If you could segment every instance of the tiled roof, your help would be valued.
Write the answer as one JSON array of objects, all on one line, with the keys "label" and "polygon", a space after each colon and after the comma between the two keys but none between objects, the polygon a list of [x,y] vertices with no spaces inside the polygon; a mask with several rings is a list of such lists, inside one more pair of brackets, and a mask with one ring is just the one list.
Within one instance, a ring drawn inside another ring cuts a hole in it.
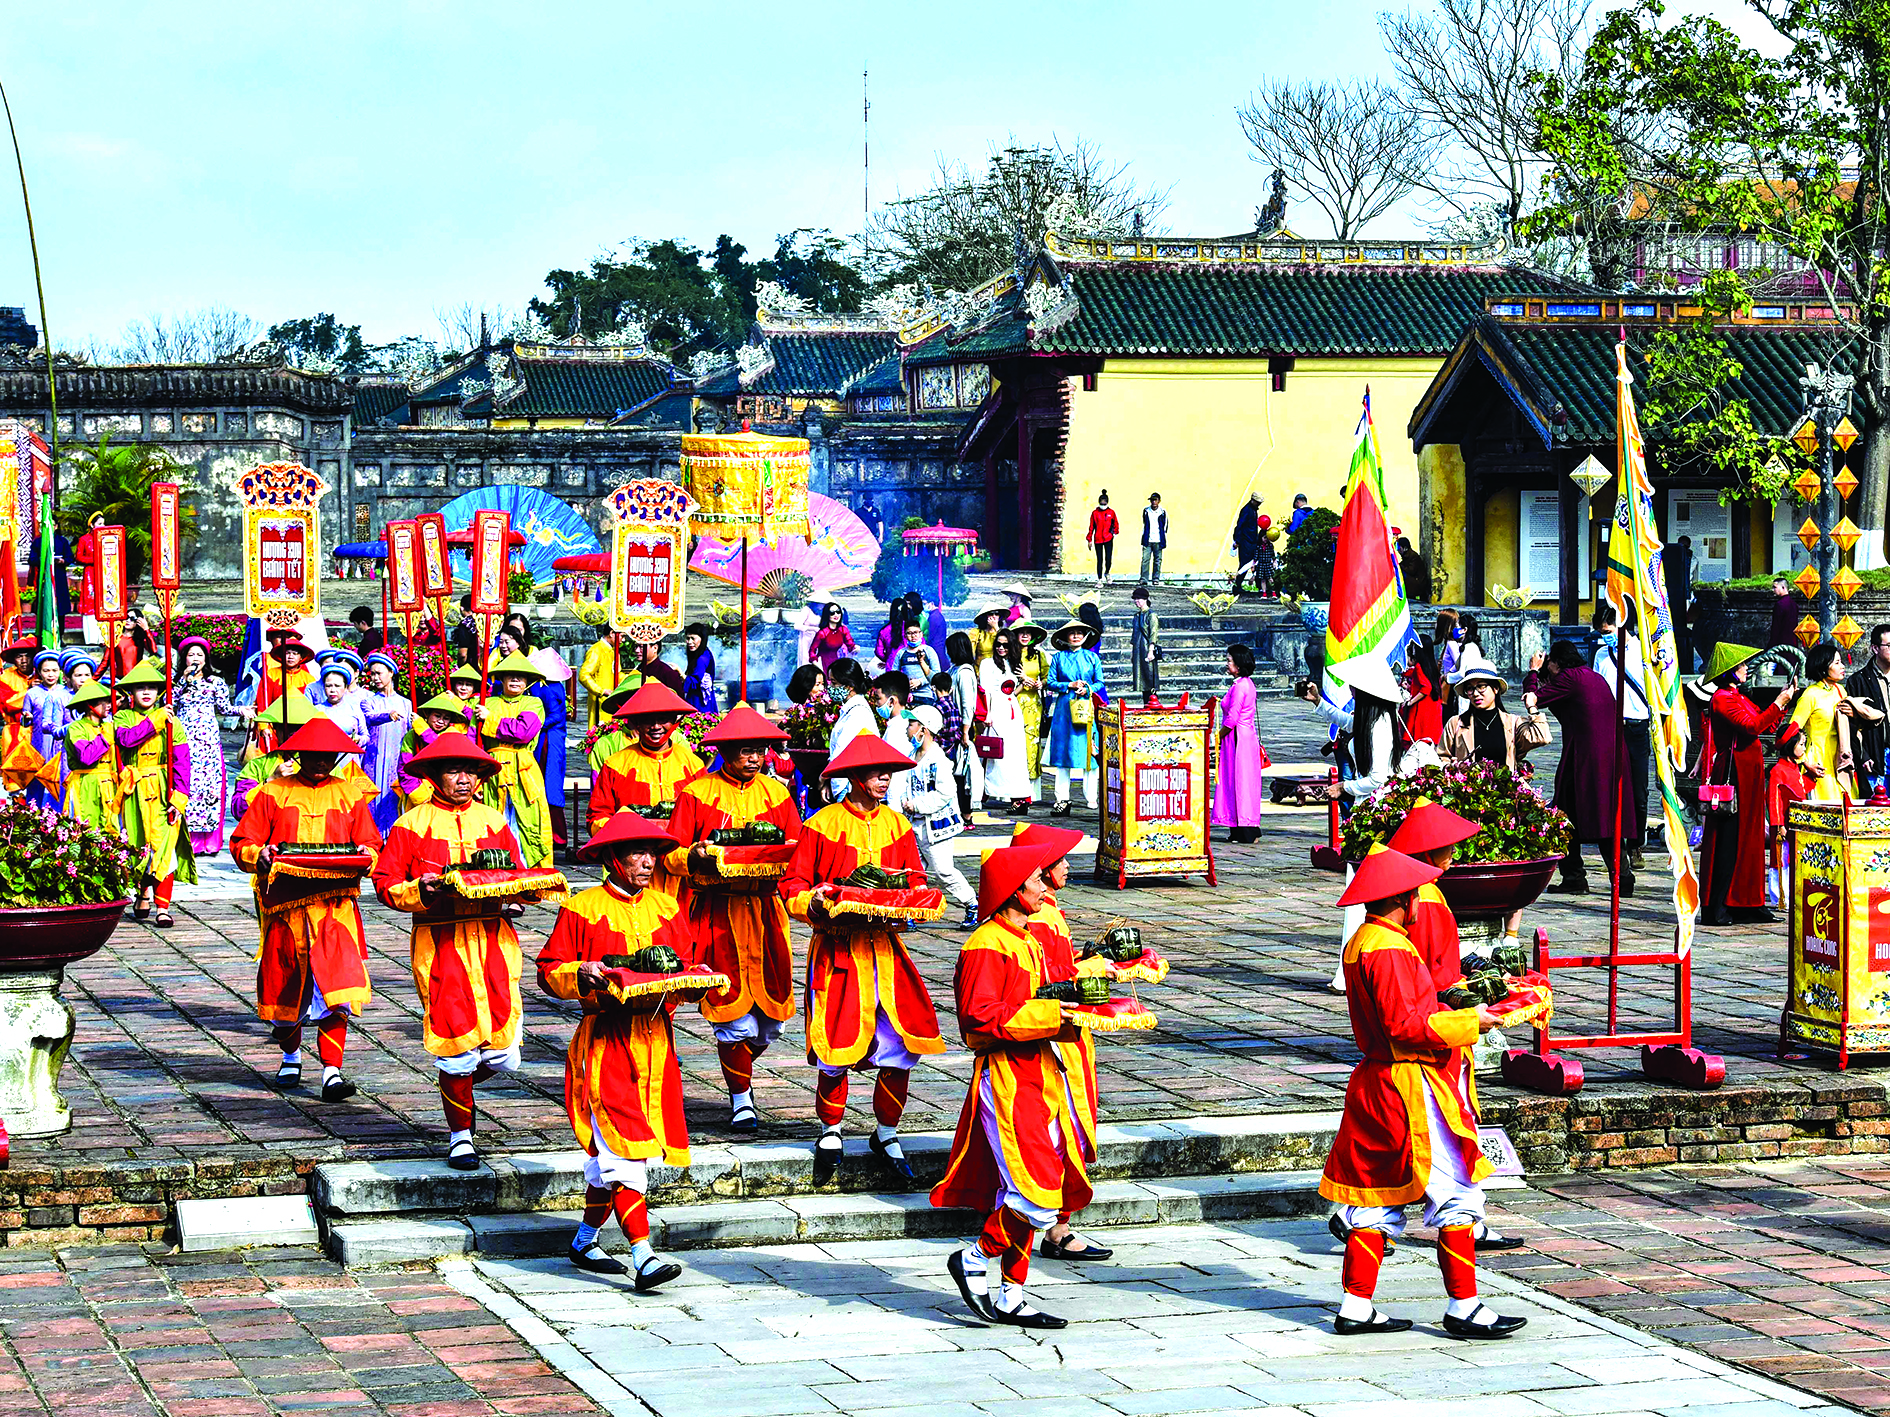
[{"label": "tiled roof", "polygon": [[1441,356],[1455,345],[1465,326],[1484,311],[1487,297],[1560,286],[1539,272],[1490,265],[1341,266],[1132,263],[1069,261],[1062,268],[1075,293],[1077,310],[1025,342],[1025,322],[1015,317],[957,340],[937,334],[910,352],[912,361],[922,363],[1026,353],[1232,357],[1346,355]]},{"label": "tiled roof", "polygon": [[[1611,443],[1615,440],[1617,327],[1602,325],[1539,325],[1510,322],[1486,315],[1473,323],[1412,415],[1410,431],[1420,441],[1445,441],[1458,435],[1438,425],[1441,417],[1454,424],[1443,405],[1480,369],[1487,370],[1549,442]],[[1799,383],[1808,362],[1836,368],[1854,368],[1857,356],[1841,326],[1800,324],[1777,327],[1743,324],[1723,328],[1730,352],[1743,365],[1743,374],[1728,387],[1728,395],[1747,401],[1757,431],[1766,437],[1787,435],[1803,416],[1804,396]],[[1655,331],[1644,326],[1627,330],[1629,370],[1635,376],[1637,398],[1644,401],[1649,382],[1642,355]]]},{"label": "tiled roof", "polygon": [[675,384],[673,367],[659,361],[640,359],[517,359],[513,361],[514,375],[524,386],[495,407],[495,418],[539,417],[583,417],[609,420],[666,392]]},{"label": "tiled roof", "polygon": [[897,337],[892,331],[773,331],[765,335],[774,365],[742,389],[746,393],[803,396],[837,396],[851,380],[897,351]]},{"label": "tiled roof", "polygon": [[353,423],[358,428],[378,426],[382,419],[394,416],[409,403],[413,393],[406,384],[385,384],[373,385],[357,384],[354,391]]},{"label": "tiled roof", "polygon": [[899,394],[904,391],[903,368],[899,353],[895,351],[845,385],[843,392],[852,396],[867,396]]}]

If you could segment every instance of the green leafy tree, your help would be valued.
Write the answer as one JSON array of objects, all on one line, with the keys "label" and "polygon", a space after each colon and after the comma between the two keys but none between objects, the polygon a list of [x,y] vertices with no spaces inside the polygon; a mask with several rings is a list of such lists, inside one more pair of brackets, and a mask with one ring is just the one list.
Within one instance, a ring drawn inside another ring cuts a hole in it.
[{"label": "green leafy tree", "polygon": [[[929,554],[905,556],[903,538],[890,528],[882,543],[871,580],[874,596],[881,601],[890,601],[910,591],[918,591],[928,606],[933,604],[939,593],[939,568],[936,556]],[[943,590],[946,605],[960,605],[968,598],[969,590],[964,555],[955,553],[944,566]],[[907,517],[901,524],[900,532],[926,525],[921,517]]]},{"label": "green leafy tree", "polygon": [[96,515],[107,525],[122,525],[126,532],[127,582],[135,584],[142,575],[150,554],[151,487],[154,483],[175,482],[183,489],[179,507],[180,540],[187,553],[196,536],[196,513],[186,478],[191,469],[177,462],[166,449],[147,443],[112,445],[108,434],[93,448],[76,448],[59,458],[64,478],[59,511],[60,527],[70,534],[82,534]]},{"label": "green leafy tree", "polygon": [[1326,507],[1314,508],[1288,540],[1287,548],[1280,559],[1279,586],[1282,594],[1306,597],[1315,601],[1329,601],[1336,562],[1337,543],[1334,534],[1340,522],[1340,516]]},{"label": "green leafy tree", "polygon": [[353,374],[363,373],[369,366],[371,352],[362,340],[359,325],[343,325],[329,312],[314,316],[287,320],[269,327],[266,337],[283,347],[296,367]]},{"label": "green leafy tree", "polygon": [[[1770,33],[1762,46],[1746,43],[1716,19],[1694,13],[1669,22],[1659,0],[1638,0],[1610,14],[1593,36],[1578,77],[1541,76],[1539,114],[1544,148],[1557,167],[1550,182],[1633,207],[1648,238],[1701,233],[1762,243],[1841,315],[1825,362],[1857,373],[1855,404],[1865,439],[1859,519],[1880,558],[1890,486],[1890,266],[1885,184],[1890,168],[1890,4],[1885,0],[1750,0],[1746,8]],[[1710,315],[1725,315],[1753,297],[1774,271],[1731,271],[1699,288]],[[1543,207],[1538,221],[1578,230],[1582,212],[1568,201]],[[1735,447],[1741,439],[1736,427],[1724,430]]]}]

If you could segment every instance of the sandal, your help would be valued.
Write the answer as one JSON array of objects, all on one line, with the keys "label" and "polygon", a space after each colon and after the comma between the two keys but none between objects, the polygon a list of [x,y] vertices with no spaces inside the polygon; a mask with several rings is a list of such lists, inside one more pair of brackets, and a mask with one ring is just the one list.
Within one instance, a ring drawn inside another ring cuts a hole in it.
[{"label": "sandal", "polygon": [[284,1061],[280,1064],[275,1077],[275,1087],[280,1090],[294,1089],[300,1085],[302,1068],[301,1063]]},{"label": "sandal", "polygon": [[168,909],[158,909],[151,924],[160,929],[169,929],[174,927],[174,917]]},{"label": "sandal", "polygon": [[151,915],[151,908],[141,894],[137,899],[133,909],[133,918],[138,921],[144,921]]}]

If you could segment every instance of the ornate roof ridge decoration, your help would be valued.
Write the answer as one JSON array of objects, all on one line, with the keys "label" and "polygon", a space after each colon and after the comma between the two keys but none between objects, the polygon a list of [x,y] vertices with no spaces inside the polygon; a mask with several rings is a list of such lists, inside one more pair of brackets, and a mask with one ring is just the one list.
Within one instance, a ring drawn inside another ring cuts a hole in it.
[{"label": "ornate roof ridge decoration", "polygon": [[1045,234],[1045,250],[1062,261],[1139,265],[1290,266],[1342,266],[1489,267],[1507,265],[1508,248],[1499,242],[1479,246],[1419,239],[1349,240],[1266,237],[1204,238],[1179,236],[1141,237],[1073,237],[1052,231]]},{"label": "ornate roof ridge decoration", "polygon": [[[775,311],[758,306],[755,321],[764,335],[777,333],[866,335],[896,333],[900,327],[900,319],[875,312],[844,313]],[[913,310],[899,313],[908,317],[921,312]]]},{"label": "ornate roof ridge decoration", "polygon": [[553,343],[515,343],[512,353],[517,360],[539,362],[579,362],[618,363],[638,361],[668,365],[668,361],[657,354],[645,343],[621,344],[595,344],[578,337],[572,340]]},{"label": "ornate roof ridge decoration", "polygon": [[957,297],[948,296],[931,302],[908,323],[901,326],[898,332],[898,342],[903,347],[911,347],[939,331],[957,323],[966,312],[975,312],[981,320],[984,311],[997,301],[1017,288],[1016,270],[1007,269]]},{"label": "ornate roof ridge decoration", "polygon": [[[1706,311],[1683,290],[1620,294],[1523,293],[1485,298],[1486,314],[1504,325],[1593,326],[1619,326],[1640,327],[1698,321]],[[1794,326],[1831,327],[1854,319],[1854,306],[1801,299],[1755,303],[1747,310],[1716,318],[1712,324],[1719,329],[1738,327],[1777,328]]]}]

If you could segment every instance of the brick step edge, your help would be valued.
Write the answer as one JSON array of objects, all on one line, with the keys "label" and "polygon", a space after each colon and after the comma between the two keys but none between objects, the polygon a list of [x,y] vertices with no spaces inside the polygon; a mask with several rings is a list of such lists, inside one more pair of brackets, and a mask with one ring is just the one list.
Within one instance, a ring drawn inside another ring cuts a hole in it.
[{"label": "brick step edge", "polygon": [[[584,1189],[584,1152],[575,1150],[491,1155],[474,1171],[454,1171],[441,1160],[323,1163],[309,1177],[309,1192],[318,1216],[335,1221],[374,1216],[439,1214],[453,1216],[562,1209],[580,1202]],[[1223,1174],[1294,1172],[1321,1167],[1337,1133],[1337,1112],[1190,1118],[1104,1125],[1098,1128],[1098,1159],[1089,1172],[1095,1180],[1182,1178]],[[887,1170],[868,1150],[864,1136],[848,1137],[836,1181],[817,1193],[812,1181],[813,1142],[693,1146],[687,1167],[650,1162],[651,1203],[668,1205],[873,1192],[886,1183]],[[951,1143],[950,1133],[933,1132],[902,1135],[903,1149],[923,1188],[943,1175]]]},{"label": "brick step edge", "polygon": [[[985,1217],[970,1210],[933,1208],[923,1191],[911,1194],[830,1194],[651,1208],[652,1242],[661,1251],[906,1238],[955,1237],[974,1235]],[[567,1210],[464,1217],[382,1218],[325,1225],[325,1246],[330,1256],[350,1267],[397,1264],[474,1255],[509,1258],[559,1256],[568,1250],[580,1212]],[[1278,1173],[1190,1177],[1162,1181],[1097,1183],[1093,1203],[1082,1212],[1082,1228],[1302,1216],[1323,1213],[1327,1203],[1319,1195],[1317,1170]],[[622,1238],[613,1224],[599,1240],[609,1248],[622,1248]]]}]

